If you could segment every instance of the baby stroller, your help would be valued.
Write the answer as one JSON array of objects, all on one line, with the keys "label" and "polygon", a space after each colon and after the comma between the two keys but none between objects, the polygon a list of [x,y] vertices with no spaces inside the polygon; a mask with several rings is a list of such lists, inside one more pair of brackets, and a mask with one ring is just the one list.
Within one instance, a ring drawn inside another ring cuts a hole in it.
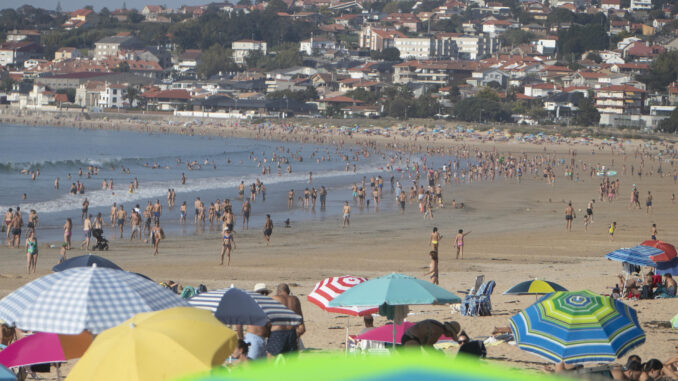
[{"label": "baby stroller", "polygon": [[93,229],[92,234],[95,238],[97,243],[93,246],[92,251],[101,250],[101,251],[106,250],[106,252],[109,248],[108,240],[107,239],[103,237],[103,230],[101,229]]}]

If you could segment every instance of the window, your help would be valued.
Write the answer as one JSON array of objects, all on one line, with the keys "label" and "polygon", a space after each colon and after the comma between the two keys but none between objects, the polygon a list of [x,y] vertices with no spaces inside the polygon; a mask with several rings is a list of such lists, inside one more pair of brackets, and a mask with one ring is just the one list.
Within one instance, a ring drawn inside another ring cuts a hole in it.
[{"label": "window", "polygon": [[113,95],[117,95],[117,89],[113,89]]},{"label": "window", "polygon": [[117,99],[118,98],[114,97],[113,96],[112,101],[114,104],[117,103]]}]

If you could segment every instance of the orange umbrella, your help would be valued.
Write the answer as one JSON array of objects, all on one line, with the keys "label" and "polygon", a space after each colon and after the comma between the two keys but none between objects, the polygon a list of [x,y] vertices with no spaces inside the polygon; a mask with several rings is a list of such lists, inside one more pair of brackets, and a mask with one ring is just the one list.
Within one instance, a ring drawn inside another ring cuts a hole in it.
[{"label": "orange umbrella", "polygon": [[651,260],[655,262],[666,262],[671,260],[677,256],[676,248],[672,245],[668,243],[658,240],[647,240],[643,242],[640,245],[654,247],[663,251],[664,253],[656,255],[650,257]]}]

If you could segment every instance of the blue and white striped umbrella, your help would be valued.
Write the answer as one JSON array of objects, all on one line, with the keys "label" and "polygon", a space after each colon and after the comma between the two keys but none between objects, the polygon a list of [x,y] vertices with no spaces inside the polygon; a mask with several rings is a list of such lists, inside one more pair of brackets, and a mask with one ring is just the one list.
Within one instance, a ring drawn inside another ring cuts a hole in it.
[{"label": "blue and white striped umbrella", "polygon": [[212,311],[217,319],[226,324],[235,324],[265,326],[268,322],[272,325],[283,325],[296,326],[302,324],[302,317],[274,299],[255,292],[246,291],[236,288],[227,288],[207,292],[196,295],[188,301],[191,306]]},{"label": "blue and white striped umbrella", "polygon": [[643,266],[655,267],[658,265],[649,257],[664,253],[663,250],[653,247],[640,245],[630,248],[622,248],[606,254],[605,258],[611,260],[622,262],[626,262],[634,265]]},{"label": "blue and white striped umbrella", "polygon": [[177,306],[188,306],[186,302],[171,291],[137,275],[119,270],[93,266],[73,268],[43,276],[19,288],[0,301],[0,319],[23,330],[63,334],[78,334],[85,330],[96,334],[120,324],[138,313],[161,310]]},{"label": "blue and white striped umbrella", "polygon": [[636,312],[620,301],[588,291],[578,291],[574,292],[557,292],[546,295],[537,302],[511,318],[510,323],[517,345],[522,349],[554,362],[576,363],[593,362],[610,362],[623,355],[633,348],[644,343],[645,335],[638,322]]}]

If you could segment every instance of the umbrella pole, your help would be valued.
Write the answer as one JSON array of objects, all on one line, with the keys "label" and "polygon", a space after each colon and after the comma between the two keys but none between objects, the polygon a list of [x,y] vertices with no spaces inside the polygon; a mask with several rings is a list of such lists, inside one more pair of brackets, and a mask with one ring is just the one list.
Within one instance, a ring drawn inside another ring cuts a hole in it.
[{"label": "umbrella pole", "polygon": [[347,355],[348,353],[349,333],[350,316],[351,315],[346,315],[347,319],[346,326],[345,345],[345,351]]},{"label": "umbrella pole", "polygon": [[393,338],[392,347],[392,351],[395,351],[396,339],[396,324],[394,319],[393,321]]}]

